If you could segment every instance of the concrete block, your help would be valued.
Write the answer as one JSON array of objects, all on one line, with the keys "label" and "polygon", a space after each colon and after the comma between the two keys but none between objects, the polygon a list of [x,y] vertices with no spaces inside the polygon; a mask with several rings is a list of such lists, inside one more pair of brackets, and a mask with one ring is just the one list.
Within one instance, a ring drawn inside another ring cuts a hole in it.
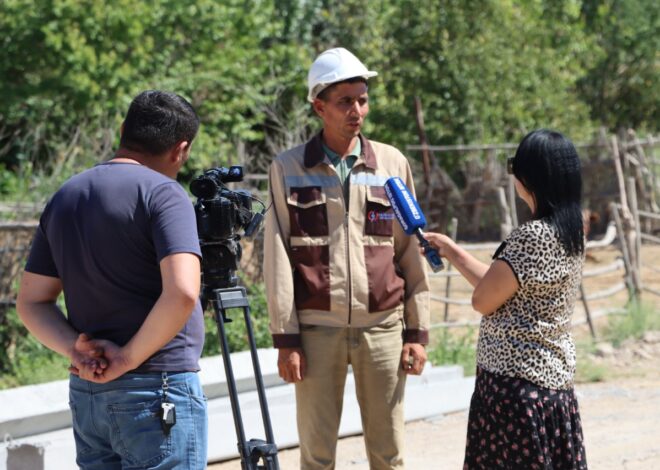
[{"label": "concrete block", "polygon": [[[422,376],[410,376],[407,381],[404,408],[406,421],[411,421],[468,408],[474,386],[474,377],[463,378],[461,366],[449,366],[447,367],[427,367]],[[209,401],[209,462],[219,461],[238,457],[237,443],[238,441],[228,396]],[[268,388],[266,392],[271,421],[276,444],[281,448],[297,446],[299,442],[296,426],[296,414],[294,385],[286,385]],[[344,394],[344,401],[339,431],[339,436],[343,437],[362,433],[362,424],[356,395],[353,374],[348,374]],[[258,399],[256,391],[242,393],[239,397],[246,441],[252,438],[266,439]]]},{"label": "concrete block", "polygon": [[[75,470],[75,448],[68,405],[68,380],[49,383],[0,391],[0,437],[5,436],[11,441],[0,443],[0,470],[40,470],[39,455],[45,470]],[[468,408],[474,381],[474,377],[464,378],[462,368],[458,366],[427,367],[422,376],[410,376],[407,381],[405,407],[406,421],[415,420]],[[201,359],[200,378],[209,401],[209,462],[233,458],[239,456],[234,420],[227,392],[226,380],[222,358],[219,356]],[[277,351],[273,349],[257,351],[268,400],[269,412],[276,442],[279,448],[298,446],[294,386],[283,382],[277,374]],[[232,353],[232,364],[239,396],[246,440],[265,437],[250,352]],[[349,373],[345,389],[344,404],[339,433],[341,437],[362,433],[361,420],[355,392],[353,376]],[[8,462],[17,468],[7,468]]]},{"label": "concrete block", "polygon": [[0,417],[0,437],[9,436],[14,439],[26,436],[43,433],[71,426],[71,415],[68,403],[68,380],[26,386],[0,391]]},{"label": "concrete block", "polygon": [[7,448],[7,454],[6,465],[8,470],[44,470],[44,449],[34,445],[24,444],[22,445],[14,446]]}]

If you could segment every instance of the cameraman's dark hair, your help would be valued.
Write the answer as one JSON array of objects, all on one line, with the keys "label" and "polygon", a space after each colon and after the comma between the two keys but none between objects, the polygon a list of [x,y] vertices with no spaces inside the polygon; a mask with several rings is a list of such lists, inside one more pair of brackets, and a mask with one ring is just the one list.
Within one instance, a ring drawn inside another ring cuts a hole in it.
[{"label": "cameraman's dark hair", "polygon": [[315,97],[323,101],[327,101],[330,91],[338,85],[345,83],[354,83],[361,82],[367,84],[367,80],[363,77],[359,76],[358,77],[354,77],[334,83],[323,89],[323,90]]},{"label": "cameraman's dark hair", "polygon": [[155,90],[149,90],[141,93],[133,99],[124,121],[120,145],[131,150],[152,155],[160,155],[173,147],[178,143],[184,141],[191,143],[196,136],[199,126],[199,119],[192,105],[182,97],[174,93]]},{"label": "cameraman's dark hair", "polygon": [[524,137],[517,149],[513,162],[513,173],[524,186],[533,194],[536,204],[536,209],[533,215],[535,219],[545,218],[556,227],[561,242],[569,255],[578,255],[584,252],[584,233],[581,209],[582,183],[580,159],[572,142],[560,133],[552,130],[540,129],[531,132]]}]

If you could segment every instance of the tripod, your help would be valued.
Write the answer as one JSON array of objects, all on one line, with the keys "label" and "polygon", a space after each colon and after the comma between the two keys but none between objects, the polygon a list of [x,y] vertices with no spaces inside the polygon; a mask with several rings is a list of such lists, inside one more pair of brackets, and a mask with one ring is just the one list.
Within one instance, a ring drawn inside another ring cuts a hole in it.
[{"label": "tripod", "polygon": [[[263,382],[256,347],[250,315],[250,309],[245,288],[241,287],[212,289],[211,299],[215,312],[215,318],[217,325],[228,389],[238,441],[238,448],[241,459],[241,466],[243,470],[280,470],[277,455],[277,447],[274,441]],[[232,321],[226,317],[226,310],[231,308],[242,308],[247,332],[256,384],[265,433],[266,440],[256,439],[246,440],[237,392],[226,335],[225,323]],[[263,465],[258,464],[262,461]]]}]

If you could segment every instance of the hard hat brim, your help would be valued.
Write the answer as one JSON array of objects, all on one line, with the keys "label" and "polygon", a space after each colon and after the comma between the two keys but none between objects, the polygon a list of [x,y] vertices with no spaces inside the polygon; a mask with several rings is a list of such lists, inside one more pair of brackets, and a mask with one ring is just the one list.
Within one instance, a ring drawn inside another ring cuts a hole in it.
[{"label": "hard hat brim", "polygon": [[365,80],[374,77],[378,75],[378,73],[374,71],[366,71],[365,73],[357,74],[350,74],[343,76],[335,77],[332,81],[324,82],[320,82],[315,85],[313,89],[309,91],[307,98],[309,102],[313,102],[316,97],[325,89],[331,85],[340,82],[353,78],[360,77],[364,78]]}]

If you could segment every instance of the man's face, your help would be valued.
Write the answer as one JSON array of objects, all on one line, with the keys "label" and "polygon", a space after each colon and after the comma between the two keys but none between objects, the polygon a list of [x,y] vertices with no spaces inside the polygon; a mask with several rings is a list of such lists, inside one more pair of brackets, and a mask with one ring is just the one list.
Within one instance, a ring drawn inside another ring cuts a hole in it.
[{"label": "man's face", "polygon": [[325,134],[335,138],[351,139],[359,134],[365,118],[369,111],[367,85],[362,82],[340,83],[329,90],[326,100],[314,99],[314,109],[323,121]]}]

